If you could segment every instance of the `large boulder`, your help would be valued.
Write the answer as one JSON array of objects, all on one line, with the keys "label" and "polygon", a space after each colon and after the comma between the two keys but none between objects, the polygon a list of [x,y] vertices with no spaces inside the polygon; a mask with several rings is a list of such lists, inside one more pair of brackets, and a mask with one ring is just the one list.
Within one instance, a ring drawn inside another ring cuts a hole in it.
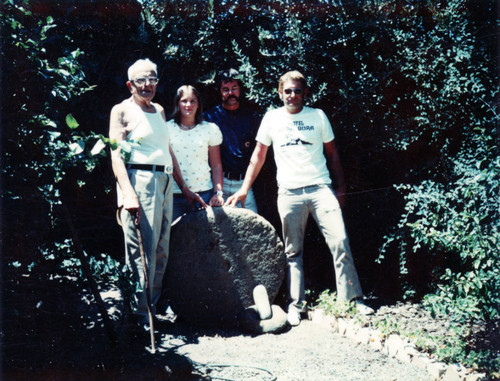
[{"label": "large boulder", "polygon": [[246,308],[254,304],[253,293],[255,286],[262,284],[266,288],[271,304],[277,294],[284,277],[286,261],[282,243],[271,224],[262,217],[246,209],[225,207],[218,207],[189,213],[183,216],[172,225],[169,260],[164,281],[164,294],[173,309],[181,319],[212,326],[222,323],[227,324],[236,323],[238,315]]}]

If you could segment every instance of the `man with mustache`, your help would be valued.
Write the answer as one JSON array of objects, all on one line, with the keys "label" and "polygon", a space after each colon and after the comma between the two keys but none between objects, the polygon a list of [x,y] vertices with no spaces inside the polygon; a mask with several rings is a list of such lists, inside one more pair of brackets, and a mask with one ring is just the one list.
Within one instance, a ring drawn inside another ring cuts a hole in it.
[{"label": "man with mustache", "polygon": [[[255,137],[261,118],[257,111],[250,109],[248,104],[242,101],[242,84],[239,72],[233,68],[218,73],[216,80],[217,91],[221,94],[221,103],[203,114],[204,120],[217,124],[222,132],[223,140],[220,149],[224,177],[223,182],[223,196],[225,200],[241,188],[255,143]],[[257,206],[253,191],[251,188],[244,203],[238,203],[238,206],[244,207],[257,213]]]}]

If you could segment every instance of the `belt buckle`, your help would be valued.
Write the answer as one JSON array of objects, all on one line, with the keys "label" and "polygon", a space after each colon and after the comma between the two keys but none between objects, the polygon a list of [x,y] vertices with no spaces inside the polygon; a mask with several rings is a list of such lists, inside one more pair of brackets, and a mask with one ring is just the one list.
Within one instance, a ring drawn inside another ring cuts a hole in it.
[{"label": "belt buckle", "polygon": [[170,166],[165,165],[164,168],[164,173],[168,174],[172,174],[173,170],[173,168],[174,167]]}]

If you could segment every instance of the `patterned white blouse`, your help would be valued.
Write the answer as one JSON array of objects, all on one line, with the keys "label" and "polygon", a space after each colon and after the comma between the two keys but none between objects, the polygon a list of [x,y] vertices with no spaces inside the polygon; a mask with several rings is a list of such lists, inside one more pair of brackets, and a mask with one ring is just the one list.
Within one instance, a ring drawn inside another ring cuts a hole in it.
[{"label": "patterned white blouse", "polygon": [[[223,138],[219,128],[216,124],[204,121],[193,128],[189,130],[182,130],[174,120],[169,120],[167,124],[170,136],[170,143],[173,151],[179,164],[183,178],[191,191],[196,192],[211,190],[213,189],[213,185],[211,177],[211,170],[209,162],[209,147],[221,145]],[[174,181],[173,193],[179,194],[182,193],[178,186]]]}]

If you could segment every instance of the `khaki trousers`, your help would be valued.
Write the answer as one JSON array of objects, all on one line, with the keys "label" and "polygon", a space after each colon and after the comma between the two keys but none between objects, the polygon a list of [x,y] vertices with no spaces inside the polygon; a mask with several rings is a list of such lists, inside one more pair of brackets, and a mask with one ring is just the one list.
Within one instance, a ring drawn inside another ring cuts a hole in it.
[{"label": "khaki trousers", "polygon": [[[169,251],[170,231],[172,219],[172,175],[156,171],[129,169],[128,172],[131,183],[139,199],[141,210],[140,226],[148,271],[149,287],[152,305],[152,313],[156,313],[154,306],[161,296],[162,282],[168,261]],[[122,208],[120,216],[124,233],[125,243],[126,260],[133,273],[134,278],[139,286],[133,296],[132,305],[132,311],[141,321],[148,322],[147,305],[147,297],[145,291],[145,284],[144,273],[134,221],[130,213]]]},{"label": "khaki trousers", "polygon": [[283,233],[288,272],[288,288],[290,301],[289,310],[294,309],[300,312],[304,310],[305,304],[304,274],[303,267],[303,243],[308,215],[312,215],[326,241],[332,255],[336,280],[337,293],[339,300],[350,300],[363,297],[360,284],[349,245],[340,207],[331,185],[313,185],[296,189],[286,189],[280,188],[278,194],[278,208],[283,228]]}]

